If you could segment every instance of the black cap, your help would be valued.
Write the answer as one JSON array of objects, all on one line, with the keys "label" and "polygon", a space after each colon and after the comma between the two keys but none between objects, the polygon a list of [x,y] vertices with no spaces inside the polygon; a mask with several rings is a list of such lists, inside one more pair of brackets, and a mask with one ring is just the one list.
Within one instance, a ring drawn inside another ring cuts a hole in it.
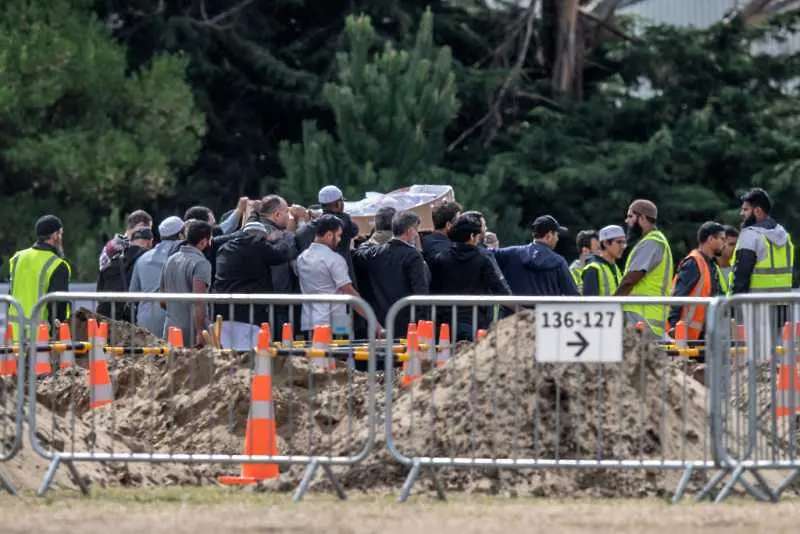
[{"label": "black cap", "polygon": [[35,224],[35,232],[37,238],[47,238],[49,237],[63,228],[63,224],[59,218],[53,215],[44,215],[37,220]]},{"label": "black cap", "polygon": [[568,230],[566,227],[560,226],[557,220],[553,217],[549,215],[545,215],[536,218],[531,225],[532,231],[538,235],[543,235],[554,231],[564,235]]}]

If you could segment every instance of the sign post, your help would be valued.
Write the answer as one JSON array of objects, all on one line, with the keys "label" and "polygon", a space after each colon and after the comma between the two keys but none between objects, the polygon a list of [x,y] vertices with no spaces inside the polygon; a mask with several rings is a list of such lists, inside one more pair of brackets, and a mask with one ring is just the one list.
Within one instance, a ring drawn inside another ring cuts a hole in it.
[{"label": "sign post", "polygon": [[621,303],[596,304],[590,303],[548,303],[536,305],[535,329],[536,333],[536,360],[540,362],[557,363],[592,362],[606,363],[622,361],[623,331],[623,312]]}]

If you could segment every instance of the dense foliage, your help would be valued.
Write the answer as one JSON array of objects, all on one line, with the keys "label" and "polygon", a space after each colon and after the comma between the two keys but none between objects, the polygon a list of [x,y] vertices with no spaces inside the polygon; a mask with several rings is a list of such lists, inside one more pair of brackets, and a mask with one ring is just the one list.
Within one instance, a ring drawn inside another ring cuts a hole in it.
[{"label": "dense foliage", "polygon": [[549,211],[573,229],[619,223],[631,198],[644,195],[660,204],[662,224],[678,255],[693,245],[696,226],[709,217],[737,223],[735,194],[752,185],[763,185],[775,196],[778,217],[796,234],[800,231],[800,210],[793,201],[800,189],[800,103],[797,92],[799,54],[767,55],[761,43],[794,35],[800,19],[796,12],[748,25],[742,16],[705,30],[650,27],[627,39],[633,22],[617,16],[613,36],[596,28],[584,35],[587,45],[569,61],[562,44],[563,3],[544,0],[542,12],[503,5],[490,10],[481,2],[360,1],[148,0],[6,0],[0,8],[0,190],[7,206],[0,214],[0,251],[4,265],[14,249],[30,244],[32,222],[45,211],[58,214],[66,221],[66,247],[80,280],[93,280],[102,239],[121,228],[120,214],[142,206],[158,217],[181,213],[189,204],[204,203],[219,212],[232,207],[238,196],[280,191],[295,203],[312,204],[319,185],[337,182],[351,198],[415,183],[451,183],[464,204],[485,211],[504,245],[526,239],[525,222]]}]

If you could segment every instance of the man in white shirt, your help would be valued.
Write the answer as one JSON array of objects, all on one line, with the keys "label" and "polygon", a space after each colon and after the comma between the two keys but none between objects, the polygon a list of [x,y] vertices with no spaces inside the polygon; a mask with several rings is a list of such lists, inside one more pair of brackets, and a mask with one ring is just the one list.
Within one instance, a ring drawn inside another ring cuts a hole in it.
[{"label": "man in white shirt", "polygon": [[[334,215],[326,214],[316,220],[314,241],[297,259],[297,272],[301,289],[304,294],[346,294],[359,297],[350,277],[346,260],[335,251],[341,239],[343,228],[343,222]],[[301,324],[301,330],[310,335],[315,325],[330,325],[335,336],[350,336],[352,332],[351,321],[345,305],[320,304],[303,304]],[[363,316],[364,314],[358,307],[354,307],[357,312]],[[377,335],[382,335],[383,329],[379,327]]]}]

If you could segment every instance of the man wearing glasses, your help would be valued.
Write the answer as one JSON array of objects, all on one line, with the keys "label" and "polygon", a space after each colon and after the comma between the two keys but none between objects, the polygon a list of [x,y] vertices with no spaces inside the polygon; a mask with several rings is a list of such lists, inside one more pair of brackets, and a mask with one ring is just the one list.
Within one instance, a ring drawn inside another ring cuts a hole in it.
[{"label": "man wearing glasses", "polygon": [[587,258],[585,266],[582,272],[582,287],[584,296],[611,296],[615,294],[622,277],[621,272],[616,263],[620,260],[626,247],[626,236],[622,226],[610,225],[601,229],[598,235],[599,241],[599,251]]}]

